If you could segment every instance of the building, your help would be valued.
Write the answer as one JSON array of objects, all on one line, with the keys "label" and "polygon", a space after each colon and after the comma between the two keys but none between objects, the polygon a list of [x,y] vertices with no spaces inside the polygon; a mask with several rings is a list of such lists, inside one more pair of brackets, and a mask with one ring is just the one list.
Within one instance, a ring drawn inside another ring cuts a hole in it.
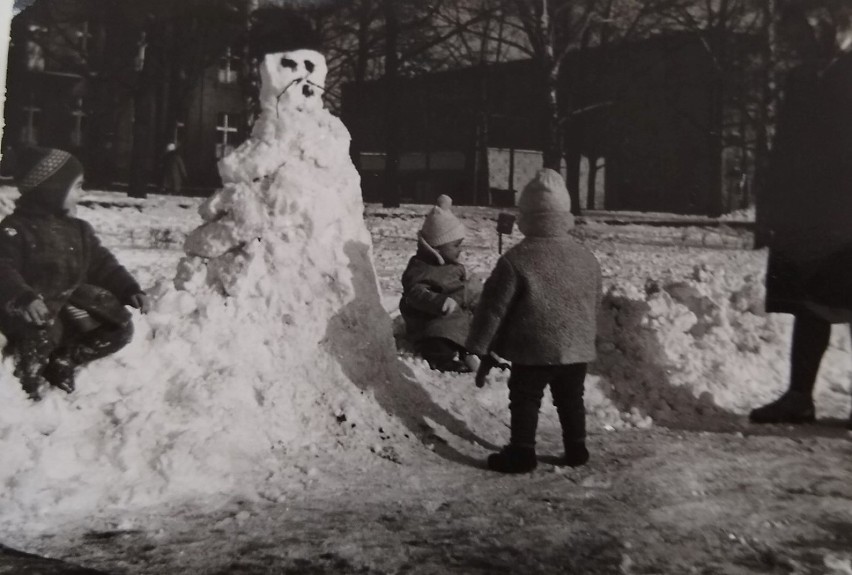
[{"label": "building", "polygon": [[[740,182],[727,175],[734,169],[738,178],[750,169],[743,164],[743,154],[725,149],[723,128],[735,113],[725,89],[738,84],[727,79],[722,83],[705,45],[694,35],[677,34],[609,48],[590,49],[569,55],[562,67],[560,102],[573,102],[565,127],[566,161],[562,170],[579,190],[583,208],[705,214],[724,209]],[[387,132],[384,128],[389,97],[400,98],[402,110],[400,173],[400,192],[403,201],[432,202],[440,193],[448,193],[461,204],[509,204],[540,164],[546,118],[534,61],[523,60],[401,79],[391,96],[381,80],[343,87],[343,118],[352,133],[355,162],[361,173],[365,200],[381,200]]]},{"label": "building", "polygon": [[[130,182],[136,169],[140,179],[154,190],[159,186],[162,156],[168,143],[177,142],[189,174],[188,190],[204,193],[220,185],[216,161],[246,137],[247,116],[244,49],[237,40],[245,22],[223,12],[219,34],[206,34],[205,39],[185,34],[192,12],[175,8],[171,25],[145,21],[146,12],[129,13],[124,5],[86,0],[42,0],[20,12],[12,20],[3,142],[4,156],[22,145],[56,146],[74,152],[84,163],[90,184],[105,187],[121,187]],[[181,2],[180,7],[189,7],[191,2]]]}]

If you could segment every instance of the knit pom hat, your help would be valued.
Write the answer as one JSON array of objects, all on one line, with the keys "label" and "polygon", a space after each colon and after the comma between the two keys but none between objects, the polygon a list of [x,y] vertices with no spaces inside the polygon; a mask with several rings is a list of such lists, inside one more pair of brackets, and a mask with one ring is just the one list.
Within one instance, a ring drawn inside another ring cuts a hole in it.
[{"label": "knit pom hat", "polygon": [[21,151],[16,162],[15,181],[21,195],[16,204],[29,208],[34,208],[51,213],[61,212],[63,204],[73,182],[83,174],[83,165],[71,154],[59,149],[31,147]]},{"label": "knit pom hat", "polygon": [[452,200],[449,196],[443,194],[437,198],[436,204],[425,218],[419,236],[430,246],[434,248],[465,238],[466,228],[458,218],[451,212]]},{"label": "knit pom hat", "polygon": [[518,201],[518,207],[520,214],[518,225],[522,233],[527,236],[555,236],[564,234],[574,226],[574,220],[571,211],[571,199],[562,176],[557,171],[545,168],[538,171],[531,181],[524,188]]}]

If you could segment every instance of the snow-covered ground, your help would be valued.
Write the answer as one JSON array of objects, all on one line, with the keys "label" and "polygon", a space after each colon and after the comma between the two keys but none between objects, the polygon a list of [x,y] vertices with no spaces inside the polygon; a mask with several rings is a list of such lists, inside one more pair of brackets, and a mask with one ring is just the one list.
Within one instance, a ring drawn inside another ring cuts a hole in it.
[{"label": "snow-covered ground", "polygon": [[[497,373],[485,390],[474,389],[471,376],[439,374],[409,352],[400,336],[400,398],[382,397],[373,390],[354,390],[331,411],[334,398],[298,398],[301,414],[279,427],[300,438],[262,461],[249,461],[228,449],[234,434],[266,434],[246,420],[244,429],[193,429],[193,425],[211,425],[211,420],[188,411],[178,427],[141,409],[149,392],[151,402],[183,402],[174,388],[164,388],[144,366],[157,326],[179,319],[136,317],[137,337],[127,349],[82,371],[75,395],[54,391],[40,404],[28,404],[6,365],[0,377],[0,534],[0,540],[26,545],[36,533],[56,532],[60,524],[79,529],[139,530],[147,513],[165,516],[180,505],[188,525],[204,505],[239,529],[250,524],[259,511],[222,511],[230,500],[281,506],[322,496],[321,513],[334,507],[333,494],[344,491],[353,477],[381,485],[392,500],[423,492],[432,494],[422,503],[430,514],[442,507],[435,493],[447,492],[446,498],[463,496],[447,486],[461,476],[470,481],[472,471],[454,475],[450,462],[475,462],[508,439],[507,373]],[[749,234],[730,227],[655,227],[644,225],[608,225],[593,216],[577,227],[577,236],[596,253],[603,267],[605,296],[599,327],[598,358],[587,380],[587,406],[593,447],[620,433],[636,448],[647,436],[682,457],[690,451],[680,436],[654,430],[660,426],[682,430],[743,430],[742,414],[784,389],[788,366],[790,318],[765,314],[762,309],[765,251],[751,251]],[[92,223],[105,242],[146,287],[173,280],[186,234],[199,226],[198,199],[153,196],[143,201],[105,192],[89,192],[78,214]],[[415,234],[429,206],[405,206],[393,210],[371,205],[364,210],[385,310],[396,319],[402,270],[415,248]],[[820,417],[842,419],[850,414],[849,331],[837,325],[819,377],[817,403]],[[459,207],[455,209],[469,229],[463,260],[471,272],[487,275],[497,258],[496,209]],[[174,448],[184,432],[222,440],[220,457],[201,474],[188,463],[194,455]],[[558,454],[558,423],[553,409],[546,400],[541,425],[542,445]],[[11,210],[14,189],[0,189],[0,213]],[[180,364],[182,349],[175,343],[169,361]],[[338,440],[337,449],[318,439],[329,432]],[[504,248],[519,240],[518,232],[504,239]],[[56,551],[58,547],[43,540],[39,547]],[[310,512],[293,512],[309,522]],[[716,444],[705,447],[721,458]],[[394,321],[395,334],[402,336],[398,319]]]}]

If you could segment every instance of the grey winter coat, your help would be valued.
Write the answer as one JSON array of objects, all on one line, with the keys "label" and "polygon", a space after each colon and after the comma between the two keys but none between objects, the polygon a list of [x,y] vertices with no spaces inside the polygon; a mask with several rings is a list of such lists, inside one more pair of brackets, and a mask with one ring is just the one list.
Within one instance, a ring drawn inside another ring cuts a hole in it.
[{"label": "grey winter coat", "polygon": [[[462,347],[465,342],[473,315],[472,311],[477,304],[481,291],[481,283],[474,278],[468,278],[465,268],[462,264],[454,263],[439,264],[432,254],[421,250],[411,258],[402,277],[403,293],[400,303],[400,312],[405,321],[407,334],[415,342],[428,338],[445,338]],[[443,315],[442,308],[448,298],[454,299],[458,305],[457,311],[448,315]]]},{"label": "grey winter coat", "polygon": [[500,258],[485,285],[470,331],[466,346],[470,352],[483,355],[491,351],[519,365],[560,365],[589,362],[595,359],[596,320],[601,301],[602,278],[599,263],[590,251],[566,234],[553,237],[527,237]]}]

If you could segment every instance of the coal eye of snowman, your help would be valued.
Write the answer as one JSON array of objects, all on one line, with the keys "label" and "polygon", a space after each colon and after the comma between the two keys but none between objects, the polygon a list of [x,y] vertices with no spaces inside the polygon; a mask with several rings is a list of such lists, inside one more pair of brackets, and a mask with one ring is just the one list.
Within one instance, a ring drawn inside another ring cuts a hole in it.
[{"label": "coal eye of snowman", "polygon": [[283,57],[280,62],[283,67],[288,68],[295,69],[299,66],[298,65],[296,61],[285,57]]},{"label": "coal eye of snowman", "polygon": [[308,73],[310,73],[314,71],[315,65],[312,61],[306,59],[305,63],[305,67]]}]

